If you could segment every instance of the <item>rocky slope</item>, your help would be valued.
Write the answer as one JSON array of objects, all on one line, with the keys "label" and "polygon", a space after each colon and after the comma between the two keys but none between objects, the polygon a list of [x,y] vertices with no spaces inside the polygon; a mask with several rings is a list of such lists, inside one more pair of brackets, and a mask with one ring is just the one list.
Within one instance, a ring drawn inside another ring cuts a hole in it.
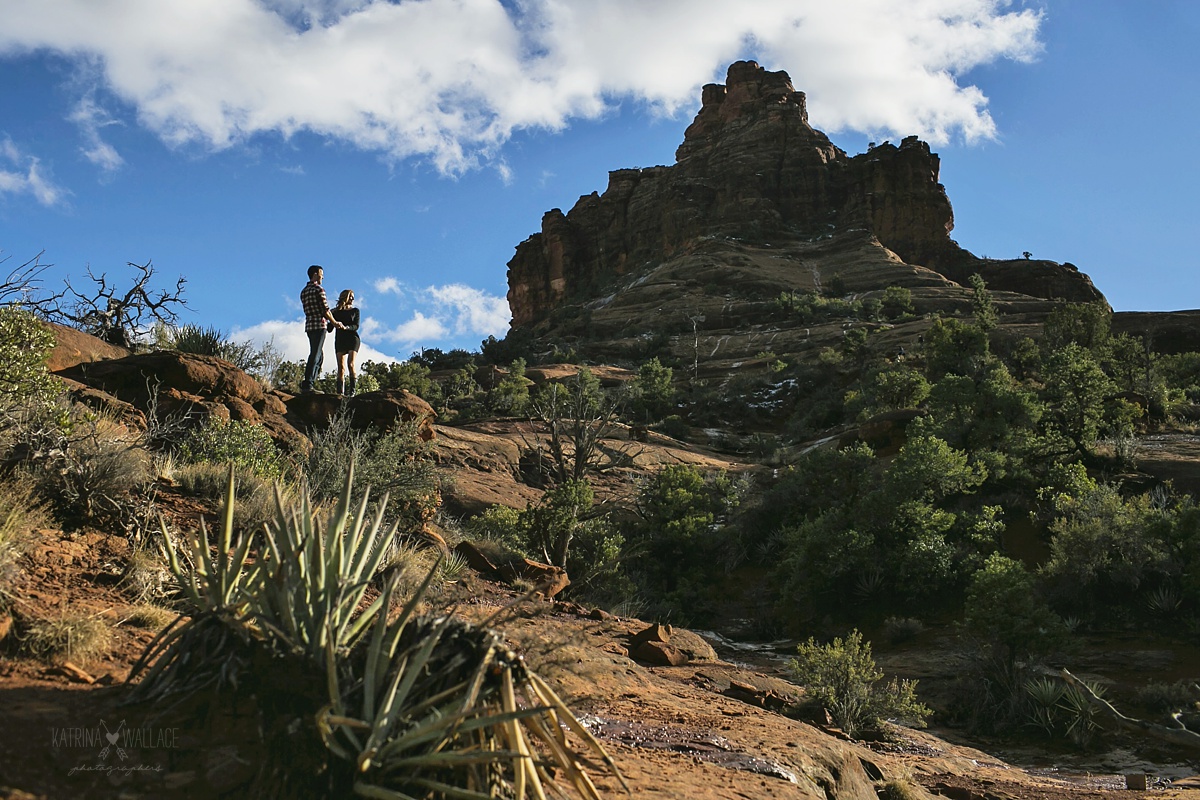
[{"label": "rocky slope", "polygon": [[[767,71],[751,61],[730,66],[726,84],[704,86],[702,108],[686,131],[674,166],[613,170],[605,193],[583,196],[566,215],[556,208],[543,217],[541,231],[520,244],[508,265],[509,299],[514,328],[578,343],[646,334],[664,321],[653,314],[686,315],[686,334],[747,326],[737,315],[755,316],[754,303],[786,291],[826,289],[840,281],[848,292],[867,292],[895,284],[911,287],[919,305],[952,309],[967,297],[962,285],[970,274],[980,273],[993,291],[1009,294],[1032,311],[1043,310],[1047,300],[1102,301],[1104,297],[1074,265],[1027,259],[1008,261],[977,258],[950,239],[954,214],[939,177],[940,160],[915,136],[850,157],[808,124],[804,93],[795,91],[786,73]],[[581,315],[588,316],[588,333],[570,324]]]}]

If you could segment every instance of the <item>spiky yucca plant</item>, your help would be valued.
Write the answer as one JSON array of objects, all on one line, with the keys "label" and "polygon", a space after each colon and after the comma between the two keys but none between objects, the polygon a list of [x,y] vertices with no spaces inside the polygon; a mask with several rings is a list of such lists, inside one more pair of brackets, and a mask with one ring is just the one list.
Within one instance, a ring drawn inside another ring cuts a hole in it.
[{"label": "spiky yucca plant", "polygon": [[367,499],[351,509],[352,471],[337,504],[323,522],[307,500],[290,509],[278,494],[276,519],[265,527],[254,561],[250,535],[233,547],[234,476],[231,469],[222,531],[213,556],[203,530],[186,541],[190,558],[181,558],[167,536],[167,557],[182,591],[197,609],[185,621],[157,636],[135,668],[136,674],[150,666],[135,696],[149,700],[215,683],[254,692],[262,719],[267,755],[253,792],[260,797],[311,797],[355,795],[386,800],[420,797],[477,798],[543,798],[559,769],[584,798],[600,796],[566,742],[565,725],[615,771],[613,761],[551,689],[502,644],[498,633],[451,616],[423,617],[416,612],[439,567],[435,564],[395,618],[388,621],[398,575],[373,602],[365,603],[369,584],[396,529],[383,530],[385,497],[373,516],[367,513]]},{"label": "spiky yucca plant", "polygon": [[232,547],[233,518],[235,505],[234,466],[230,465],[221,531],[215,555],[209,547],[207,529],[202,518],[199,532],[187,535],[182,554],[176,547],[164,521],[161,526],[165,553],[183,600],[193,608],[191,614],[179,616],[150,642],[130,672],[130,682],[146,672],[134,689],[133,699],[159,701],[173,694],[186,695],[212,684],[236,685],[238,667],[244,663],[248,641],[249,585],[254,578],[247,566],[251,537],[245,536],[236,549]]}]

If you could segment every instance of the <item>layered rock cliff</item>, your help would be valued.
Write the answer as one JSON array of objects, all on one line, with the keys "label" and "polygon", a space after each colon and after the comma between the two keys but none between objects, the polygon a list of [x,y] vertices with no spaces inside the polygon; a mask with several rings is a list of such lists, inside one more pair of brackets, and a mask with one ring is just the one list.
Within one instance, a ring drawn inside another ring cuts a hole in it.
[{"label": "layered rock cliff", "polygon": [[[852,158],[809,124],[804,93],[795,90],[786,72],[769,72],[753,62],[737,62],[729,68],[726,84],[704,86],[701,109],[684,134],[675,165],[612,171],[605,193],[583,196],[567,214],[556,208],[543,215],[542,230],[519,245],[509,265],[509,301],[515,328],[536,325],[565,303],[592,300],[714,239],[769,245],[809,243],[865,231],[907,265],[923,267],[959,284],[978,271],[993,289],[1036,297],[1088,301],[1103,299],[1087,277],[1071,266],[1041,261],[996,262],[977,258],[952,241],[953,211],[939,178],[940,161],[927,144],[911,136],[897,146],[885,143]],[[821,267],[811,262],[796,266],[805,276]],[[881,274],[877,289],[895,279]]]}]

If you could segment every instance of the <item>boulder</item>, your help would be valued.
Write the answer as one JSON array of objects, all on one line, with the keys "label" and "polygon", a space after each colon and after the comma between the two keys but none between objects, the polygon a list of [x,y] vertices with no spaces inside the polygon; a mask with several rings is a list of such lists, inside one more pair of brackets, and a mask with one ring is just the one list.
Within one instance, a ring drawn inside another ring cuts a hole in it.
[{"label": "boulder", "polygon": [[687,664],[689,659],[681,650],[666,642],[654,641],[644,641],[630,647],[629,656],[639,662],[657,666],[682,666]]},{"label": "boulder", "polygon": [[213,400],[229,396],[253,404],[262,401],[264,394],[261,384],[231,363],[217,357],[167,351],[131,355],[117,359],[81,363],[60,371],[60,374],[99,389],[140,407],[144,407],[151,395],[165,386],[183,395]]},{"label": "boulder", "polygon": [[169,351],[160,351],[97,361],[83,361],[57,372],[76,400],[92,407],[107,409],[124,423],[145,428],[145,414],[150,413],[179,417],[195,424],[211,416],[223,420],[239,420],[263,425],[281,448],[294,453],[306,453],[310,447],[309,439],[282,417],[287,408],[278,392],[265,390],[259,382],[232,364],[220,358]]},{"label": "boulder", "polygon": [[314,392],[289,397],[285,401],[289,416],[296,424],[310,429],[326,426],[331,418],[341,410],[350,415],[350,426],[357,430],[368,429],[391,430],[399,423],[417,420],[419,437],[425,442],[435,438],[433,423],[437,415],[430,404],[411,392],[401,389],[390,389],[358,395],[348,398],[339,395]]},{"label": "boulder", "polygon": [[471,568],[485,577],[500,580],[510,584],[519,581],[532,584],[543,599],[551,600],[571,584],[565,569],[539,562],[500,550],[488,552],[475,543],[463,540],[453,548],[467,563]]},{"label": "boulder", "polygon": [[47,358],[47,368],[52,372],[59,372],[82,363],[89,363],[103,360],[118,359],[131,355],[131,351],[109,343],[76,329],[55,323],[45,323],[54,335],[56,343]]}]

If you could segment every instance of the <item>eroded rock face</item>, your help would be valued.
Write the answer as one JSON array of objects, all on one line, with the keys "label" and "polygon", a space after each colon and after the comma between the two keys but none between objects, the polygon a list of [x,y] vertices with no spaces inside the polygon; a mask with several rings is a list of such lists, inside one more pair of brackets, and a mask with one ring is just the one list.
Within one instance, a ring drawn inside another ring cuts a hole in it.
[{"label": "eroded rock face", "polygon": [[939,180],[940,160],[925,143],[912,136],[897,146],[886,143],[852,158],[809,125],[804,94],[795,90],[786,72],[769,72],[753,62],[737,62],[729,68],[726,84],[704,86],[701,108],[676,153],[676,165],[612,171],[605,193],[583,196],[567,214],[556,208],[544,214],[541,231],[520,244],[508,265],[509,301],[514,327],[534,326],[565,301],[597,298],[615,280],[642,275],[652,266],[687,254],[708,239],[735,239],[749,242],[812,241],[825,236],[864,231],[909,264],[927,267],[960,282],[980,271],[994,288],[1041,297],[1086,301],[1103,299],[1084,274],[1051,262],[989,262],[978,259],[949,239],[954,220],[951,205]]},{"label": "eroded rock face", "polygon": [[290,450],[305,451],[309,446],[308,439],[284,417],[287,409],[280,395],[265,390],[260,383],[232,364],[220,358],[169,351],[160,351],[102,360],[84,360],[55,373],[68,380],[68,386],[76,400],[96,408],[105,408],[123,419],[132,413],[154,413],[190,420],[194,425],[211,415],[226,420],[240,420],[263,425],[280,445]]}]

